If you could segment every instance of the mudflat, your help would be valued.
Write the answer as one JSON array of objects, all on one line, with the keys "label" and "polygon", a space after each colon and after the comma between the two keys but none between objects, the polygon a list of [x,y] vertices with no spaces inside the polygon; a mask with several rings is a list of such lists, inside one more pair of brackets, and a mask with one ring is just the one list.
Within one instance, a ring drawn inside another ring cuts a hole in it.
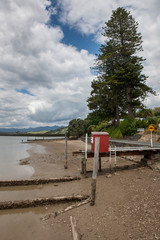
[{"label": "mudflat", "polygon": [[[14,239],[19,240],[23,239],[28,240],[36,239],[55,240],[68,240],[73,239],[71,227],[70,216],[75,217],[77,225],[77,229],[82,239],[93,240],[99,239],[104,240],[108,239],[111,240],[119,239],[120,240],[135,239],[139,240],[160,239],[160,203],[159,199],[160,195],[160,172],[151,170],[147,167],[132,167],[135,161],[139,161],[141,159],[137,157],[131,161],[126,158],[117,158],[117,166],[130,165],[128,169],[123,169],[108,174],[109,164],[108,158],[102,158],[102,172],[98,173],[95,205],[91,207],[89,203],[60,214],[55,217],[54,213],[64,209],[73,203],[64,203],[39,207],[23,209],[3,210],[0,211],[0,239],[5,240]],[[65,140],[51,141],[39,141],[31,143],[33,148],[29,150],[30,156],[24,161],[33,167],[35,171],[32,178],[57,178],[69,176],[80,176],[82,180],[51,184],[28,186],[0,187],[0,197],[1,201],[12,201],[33,199],[43,197],[48,197],[65,196],[81,194],[87,195],[91,195],[91,180],[93,165],[93,159],[87,159],[87,170],[90,170],[85,179],[81,174],[81,156],[73,157],[71,152],[75,151],[84,150],[85,144],[81,140],[68,141],[68,169],[64,169],[65,159]]]}]

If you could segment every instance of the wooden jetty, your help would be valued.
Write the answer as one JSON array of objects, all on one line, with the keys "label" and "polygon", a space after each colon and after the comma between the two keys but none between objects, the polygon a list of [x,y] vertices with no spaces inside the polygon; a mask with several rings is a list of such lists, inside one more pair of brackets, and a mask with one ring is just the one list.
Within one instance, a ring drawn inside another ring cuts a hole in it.
[{"label": "wooden jetty", "polygon": [[[147,160],[154,159],[157,154],[160,154],[160,147],[153,147],[142,146],[138,147],[109,147],[109,152],[99,153],[99,171],[102,171],[101,166],[101,158],[105,157],[109,157],[110,159],[110,166],[111,164],[111,158],[114,157],[116,163],[116,157],[119,156],[133,156],[142,155],[145,157],[143,158],[142,159],[142,164],[147,163]],[[73,152],[73,156],[76,156],[81,155],[82,157],[82,172],[85,176],[86,172],[86,168],[87,158],[94,158],[94,152],[88,151],[87,150],[87,154],[85,151],[75,151],[77,152]],[[86,158],[85,156],[86,154]],[[85,162],[84,160],[85,158]]]},{"label": "wooden jetty", "polygon": [[[133,147],[135,148],[129,147],[118,147],[114,148],[110,148],[108,152],[103,153],[99,153],[99,157],[109,157],[110,151],[112,152],[116,152],[116,156],[125,156],[138,155],[142,155],[149,156],[151,155],[160,153],[160,148],[143,147]],[[85,151],[75,151],[74,153],[73,151],[73,156],[77,156],[80,155],[84,156],[85,155]],[[88,151],[87,154],[87,158],[93,158],[94,156],[94,152]]]}]

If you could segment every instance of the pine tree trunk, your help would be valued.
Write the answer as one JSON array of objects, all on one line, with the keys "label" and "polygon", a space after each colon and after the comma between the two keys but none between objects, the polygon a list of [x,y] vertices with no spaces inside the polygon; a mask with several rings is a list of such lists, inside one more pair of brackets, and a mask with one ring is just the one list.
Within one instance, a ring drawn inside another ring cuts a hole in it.
[{"label": "pine tree trunk", "polygon": [[134,114],[132,106],[131,107],[132,101],[131,92],[131,88],[127,86],[126,89],[126,93],[127,103],[128,113],[130,117],[134,118]]},{"label": "pine tree trunk", "polygon": [[118,95],[116,92],[116,121],[117,119],[116,125],[119,125],[120,121],[119,114],[119,107],[117,95]]},{"label": "pine tree trunk", "polygon": [[116,105],[116,118],[117,120],[116,125],[119,125],[120,121],[119,114],[119,106],[117,102]]}]

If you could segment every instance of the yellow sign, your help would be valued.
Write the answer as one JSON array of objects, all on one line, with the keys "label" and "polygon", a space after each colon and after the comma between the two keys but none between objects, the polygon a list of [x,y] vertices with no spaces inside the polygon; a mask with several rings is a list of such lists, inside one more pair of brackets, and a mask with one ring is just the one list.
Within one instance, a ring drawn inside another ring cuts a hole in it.
[{"label": "yellow sign", "polygon": [[151,125],[148,127],[149,131],[153,132],[155,130],[154,126]]}]

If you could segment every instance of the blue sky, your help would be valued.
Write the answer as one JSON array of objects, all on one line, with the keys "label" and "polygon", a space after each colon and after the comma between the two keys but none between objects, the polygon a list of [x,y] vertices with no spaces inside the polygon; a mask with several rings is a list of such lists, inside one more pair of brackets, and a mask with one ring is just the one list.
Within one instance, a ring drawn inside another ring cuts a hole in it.
[{"label": "blue sky", "polygon": [[[77,31],[79,30],[75,28],[77,27],[71,26],[69,25],[64,23],[64,25],[59,19],[60,10],[61,9],[57,8],[57,14],[52,14],[47,24],[50,27],[60,26],[63,32],[64,36],[62,40],[63,43],[69,45],[75,46],[77,49],[79,51],[83,49],[87,49],[88,52],[92,54],[97,54],[100,46],[100,43],[96,42],[94,38],[94,34],[85,34],[81,32]],[[56,1],[52,1],[52,3],[47,9],[49,12],[49,9],[55,6],[56,6]]]},{"label": "blue sky", "polygon": [[90,36],[83,35],[75,30],[76,29],[71,29],[67,26],[63,26],[63,25],[61,26],[64,34],[64,38],[63,41],[65,44],[75,46],[79,51],[83,49],[87,49],[88,52],[92,54],[97,54],[100,46],[100,44],[99,44],[94,41],[94,36],[92,35],[88,35]]},{"label": "blue sky", "polygon": [[160,79],[159,81],[160,71],[159,65],[160,59],[160,15],[159,11],[160,7],[160,0],[145,1],[133,0],[94,0],[60,0],[56,1],[44,0],[27,0],[23,1],[19,0],[6,0],[0,2],[0,52],[1,56],[0,61],[0,127],[30,127],[60,125],[68,124],[69,120],[79,117],[84,118],[87,116],[88,110],[86,101],[90,94],[91,88],[91,83],[95,76],[92,69],[99,47],[105,40],[101,35],[105,20],[108,21],[112,13],[117,7],[124,7],[131,12],[132,15],[139,24],[139,32],[141,32],[143,40],[143,50],[142,55],[147,59],[145,63],[144,73],[149,76],[146,83],[157,91],[157,96],[150,96],[146,99],[145,103],[147,107],[158,107],[160,100]]}]

